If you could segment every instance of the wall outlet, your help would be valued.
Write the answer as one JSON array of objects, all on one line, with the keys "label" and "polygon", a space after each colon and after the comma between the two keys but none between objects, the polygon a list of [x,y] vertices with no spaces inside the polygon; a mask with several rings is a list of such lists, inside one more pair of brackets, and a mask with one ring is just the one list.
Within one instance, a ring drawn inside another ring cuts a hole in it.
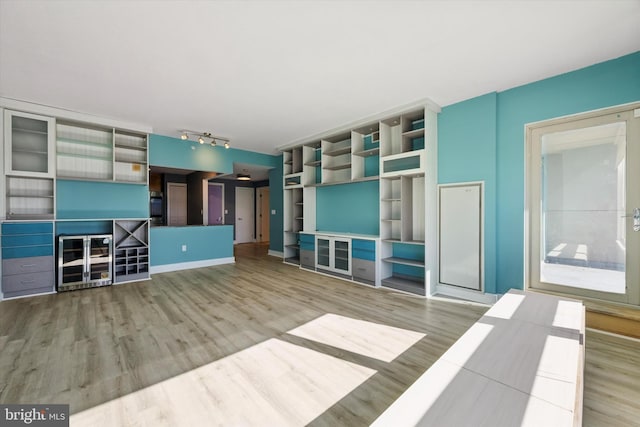
[{"label": "wall outlet", "polygon": [[276,215],[276,210],[274,209],[272,209],[271,212],[272,215]]},{"label": "wall outlet", "polygon": [[186,252],[187,250],[187,245],[182,245],[181,248],[182,252]]}]

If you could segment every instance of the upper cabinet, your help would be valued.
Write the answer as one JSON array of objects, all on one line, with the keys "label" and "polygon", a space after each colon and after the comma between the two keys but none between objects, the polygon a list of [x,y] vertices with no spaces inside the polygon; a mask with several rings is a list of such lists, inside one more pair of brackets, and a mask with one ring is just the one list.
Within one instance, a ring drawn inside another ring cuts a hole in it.
[{"label": "upper cabinet", "polygon": [[5,110],[4,115],[5,177],[5,210],[4,214],[7,219],[48,219],[54,217],[54,187],[55,163],[54,149],[55,119],[27,113]]},{"label": "upper cabinet", "polygon": [[5,173],[9,175],[46,178],[53,178],[55,169],[53,151],[55,130],[54,125],[55,119],[27,113],[5,110],[4,119],[5,139]]},{"label": "upper cabinet", "polygon": [[63,121],[59,120],[56,127],[57,141],[56,153],[57,161],[57,177],[64,179],[99,180],[143,184],[147,184],[147,134],[139,134],[111,128]]}]

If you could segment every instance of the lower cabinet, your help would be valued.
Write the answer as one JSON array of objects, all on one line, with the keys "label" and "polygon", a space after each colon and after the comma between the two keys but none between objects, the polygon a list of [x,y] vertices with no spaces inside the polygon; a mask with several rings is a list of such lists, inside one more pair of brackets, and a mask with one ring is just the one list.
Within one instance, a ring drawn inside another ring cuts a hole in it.
[{"label": "lower cabinet", "polygon": [[14,222],[2,223],[2,297],[7,298],[53,292],[55,288],[55,273],[53,231],[53,222],[30,222],[26,223]]},{"label": "lower cabinet", "polygon": [[362,235],[321,233],[316,234],[308,233],[300,233],[300,267],[305,269],[333,275],[341,278],[373,286],[380,286],[377,262],[380,262],[377,256],[379,237]]},{"label": "lower cabinet", "polygon": [[309,234],[299,233],[300,249],[300,267],[306,269],[315,270],[315,239],[313,235]]},{"label": "lower cabinet", "polygon": [[350,238],[334,236],[316,235],[316,269],[322,270],[347,276],[351,275],[351,249],[350,251],[351,242]]},{"label": "lower cabinet", "polygon": [[352,241],[352,258],[353,280],[371,285],[375,285],[376,279],[376,243],[374,240],[354,239]]}]

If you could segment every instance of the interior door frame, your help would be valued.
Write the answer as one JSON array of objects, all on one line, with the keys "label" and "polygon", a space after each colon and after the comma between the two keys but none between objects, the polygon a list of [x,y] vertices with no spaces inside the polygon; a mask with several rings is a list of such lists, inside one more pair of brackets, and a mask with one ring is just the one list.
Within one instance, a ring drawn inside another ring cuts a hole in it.
[{"label": "interior door frame", "polygon": [[[628,166],[629,159],[640,159],[640,140],[631,141],[631,136],[640,139],[640,102],[636,102],[557,118],[525,125],[525,255],[524,259],[525,289],[548,292],[577,297],[635,305],[640,305],[640,266],[631,256],[640,254],[640,238],[626,239],[625,270],[626,294],[616,294],[544,283],[539,281],[539,268],[533,268],[539,262],[541,226],[540,216],[537,212],[541,198],[541,187],[537,178],[539,177],[540,151],[534,142],[544,129],[545,133],[567,130],[576,128],[576,124],[584,124],[585,127],[602,125],[616,121],[626,121],[626,130],[627,136],[626,151],[626,214],[634,207],[640,207],[640,190],[630,194],[630,188],[640,188],[631,184],[640,180],[640,171]],[[631,218],[627,218],[627,230],[632,229]]]},{"label": "interior door frame", "polygon": [[214,182],[210,182],[206,180],[206,184],[203,188],[203,224],[209,225],[209,188],[212,186],[216,186],[221,188],[221,210],[220,215],[222,218],[222,223],[218,225],[225,225],[225,187],[224,183]]},{"label": "interior door frame", "polygon": [[180,188],[184,190],[185,194],[185,198],[186,202],[184,207],[185,211],[185,224],[179,224],[175,226],[182,226],[188,224],[188,202],[187,185],[186,183],[168,182],[167,185],[167,199],[166,203],[167,222],[167,226],[172,226],[171,221],[172,218],[171,213],[171,205],[172,201],[173,189]]},{"label": "interior door frame", "polygon": [[[256,199],[255,208],[256,235],[255,237],[257,242],[266,242],[270,241],[270,209],[269,200],[270,188],[266,186],[255,188],[255,201]],[[264,197],[262,197],[267,194],[266,201]],[[266,233],[262,233],[264,232],[266,227]]]}]

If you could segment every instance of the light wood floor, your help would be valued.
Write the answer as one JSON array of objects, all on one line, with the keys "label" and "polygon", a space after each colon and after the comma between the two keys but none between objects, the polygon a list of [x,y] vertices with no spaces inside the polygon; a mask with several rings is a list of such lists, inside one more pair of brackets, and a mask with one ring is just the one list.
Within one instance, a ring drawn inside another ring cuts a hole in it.
[{"label": "light wood floor", "polygon": [[[180,405],[210,412],[206,425],[250,424],[254,419],[288,425],[368,425],[383,411],[485,312],[484,308],[471,305],[428,300],[369,288],[300,270],[267,256],[265,245],[239,245],[236,264],[155,275],[150,281],[0,302],[0,403],[70,403],[73,425],[126,425],[126,420],[155,425],[198,425],[198,419],[181,418]],[[586,346],[584,426],[637,426],[640,419],[640,343],[587,331]],[[279,394],[278,383],[288,392]],[[302,400],[309,410],[299,409]]]}]

